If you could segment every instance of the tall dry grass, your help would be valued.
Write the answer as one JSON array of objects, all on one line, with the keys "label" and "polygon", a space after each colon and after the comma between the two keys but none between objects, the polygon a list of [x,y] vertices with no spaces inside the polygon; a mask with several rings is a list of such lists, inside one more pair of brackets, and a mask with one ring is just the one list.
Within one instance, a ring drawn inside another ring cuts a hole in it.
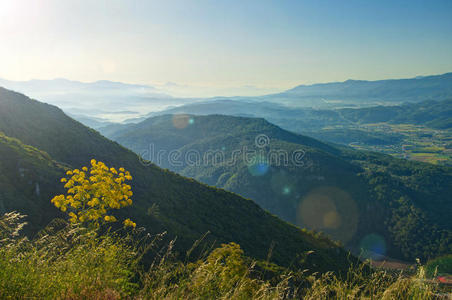
[{"label": "tall dry grass", "polygon": [[234,243],[225,244],[193,262],[182,262],[173,256],[173,242],[155,253],[152,263],[145,268],[140,262],[144,254],[151,249],[156,250],[158,237],[150,239],[142,237],[138,234],[120,234],[108,231],[102,233],[66,223],[62,221],[55,221],[35,239],[31,240],[20,236],[19,231],[24,226],[23,217],[15,212],[0,216],[0,299],[7,299],[317,299],[448,299],[435,282],[426,279],[424,268],[420,265],[415,275],[394,274],[383,271],[371,271],[363,265],[353,266],[344,278],[332,273],[317,274],[304,271],[283,271],[266,280],[258,263],[246,257],[240,246]]}]

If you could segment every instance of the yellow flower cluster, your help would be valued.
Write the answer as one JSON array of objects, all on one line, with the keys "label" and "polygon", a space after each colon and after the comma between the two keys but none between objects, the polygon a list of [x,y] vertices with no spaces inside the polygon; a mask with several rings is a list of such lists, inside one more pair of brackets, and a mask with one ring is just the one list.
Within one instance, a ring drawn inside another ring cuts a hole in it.
[{"label": "yellow flower cluster", "polygon": [[[92,159],[90,168],[84,167],[80,170],[78,169],[67,171],[67,177],[60,179],[67,190],[67,195],[58,195],[50,201],[63,212],[69,211],[68,215],[71,223],[75,223],[90,222],[98,226],[100,222],[113,222],[117,221],[115,217],[109,214],[110,210],[124,207],[132,205],[132,195],[131,186],[124,182],[132,180],[130,173],[122,168],[117,169],[108,167],[103,163]],[[134,227],[137,225],[129,219],[124,221],[124,225]]]},{"label": "yellow flower cluster", "polygon": [[124,221],[124,225],[127,227],[129,227],[129,226],[134,228],[136,227],[136,223],[130,220],[131,219],[127,219]]}]

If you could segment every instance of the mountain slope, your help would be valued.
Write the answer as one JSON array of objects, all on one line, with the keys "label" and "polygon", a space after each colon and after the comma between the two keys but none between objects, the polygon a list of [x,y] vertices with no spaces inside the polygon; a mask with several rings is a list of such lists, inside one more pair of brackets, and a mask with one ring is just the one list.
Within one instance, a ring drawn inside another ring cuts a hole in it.
[{"label": "mountain slope", "polygon": [[[303,134],[326,142],[353,146],[359,149],[366,149],[390,154],[396,157],[429,162],[444,165],[451,165],[452,157],[449,150],[452,144],[450,139],[451,133],[452,100],[447,99],[440,101],[425,101],[417,103],[406,103],[401,105],[385,106],[377,106],[362,108],[350,108],[326,110],[307,108],[295,108],[267,102],[249,102],[226,100],[197,103],[181,106],[150,114],[151,117],[167,114],[191,114],[198,115],[221,114],[246,117],[256,117],[263,118],[287,130]],[[102,133],[112,137],[125,126],[120,124],[98,128]],[[139,120],[130,120],[134,123],[139,123]],[[431,149],[429,146],[436,145]]]},{"label": "mountain slope", "polygon": [[[0,214],[12,211],[17,210],[29,216],[27,219],[34,227],[42,227],[46,226],[51,218],[60,215],[53,205],[49,201],[49,196],[63,190],[59,187],[56,187],[56,180],[64,175],[64,165],[57,163],[50,158],[48,154],[37,149],[23,144],[18,139],[10,138],[0,132]],[[26,226],[25,229],[30,234],[30,226]]]},{"label": "mountain slope", "polygon": [[[154,165],[144,165],[134,153],[107,139],[68,117],[58,108],[32,100],[20,94],[0,88],[0,130],[10,137],[19,139],[24,143],[45,151],[53,159],[77,168],[88,164],[92,157],[109,165],[128,169],[134,177],[132,188],[134,192],[134,206],[126,211],[136,223],[145,227],[153,233],[168,231],[171,237],[178,236],[176,245],[180,251],[185,251],[191,247],[193,242],[209,231],[208,242],[223,242],[234,241],[240,244],[248,255],[257,259],[266,259],[270,247],[274,244],[272,260],[283,266],[296,265],[320,271],[345,269],[347,265],[347,253],[326,239],[316,237],[282,221],[261,209],[253,202],[226,191],[210,187],[159,168]],[[5,208],[18,210],[31,203],[34,199],[26,197],[25,190],[15,190],[19,193],[25,193],[19,198],[26,202],[19,203],[13,193],[2,194],[2,203],[8,203]],[[1,164],[2,184],[8,185],[6,178],[12,178],[10,173],[16,172],[15,168],[4,168],[8,163],[12,166],[18,163],[13,154],[0,157]],[[50,200],[51,196],[58,193],[58,178],[61,171],[59,166],[49,170],[35,171],[39,174],[47,174],[55,180],[55,190],[40,194]],[[37,230],[41,225],[56,215],[49,208],[49,213],[42,222],[32,223],[32,229]],[[316,251],[307,259],[303,258],[303,254],[311,250]],[[40,211],[31,210],[29,215],[39,215]],[[47,158],[46,165],[52,165],[51,159]],[[31,168],[34,164],[26,164]]]},{"label": "mountain slope", "polygon": [[[324,231],[358,252],[369,235],[378,237],[374,243],[384,243],[384,253],[401,258],[410,259],[451,251],[452,226],[448,213],[452,206],[449,196],[452,191],[452,169],[394,159],[387,156],[334,147],[284,130],[261,119],[214,115],[204,116],[182,115],[166,115],[152,118],[138,124],[122,126],[108,133],[110,137],[144,157],[186,176],[235,192],[252,199],[271,212],[294,224]],[[299,161],[294,161],[294,154],[300,154]],[[242,151],[237,157],[233,154]]]},{"label": "mountain slope", "polygon": [[[183,115],[174,117],[170,115],[154,118],[150,118],[136,125],[132,124],[125,126],[112,125],[112,130],[108,137],[115,139],[116,137],[123,136],[127,139],[133,140],[141,143],[140,148],[153,141],[146,138],[150,128],[154,132],[158,132],[158,136],[170,140],[174,143],[173,147],[180,147],[192,141],[219,136],[246,134],[259,134],[263,129],[268,133],[275,136],[284,141],[300,144],[324,150],[328,152],[338,152],[335,148],[309,137],[300,135],[284,130],[279,127],[269,123],[263,119],[253,119],[252,123],[249,118],[240,117],[232,118],[222,115],[217,115],[211,118],[196,118],[192,116],[185,116]],[[174,131],[178,127],[182,128],[185,135],[180,135],[181,131]],[[171,137],[176,134],[178,139],[171,139]],[[108,133],[103,127],[100,132]],[[198,124],[199,120],[203,123]],[[192,122],[196,124],[189,124]]]}]

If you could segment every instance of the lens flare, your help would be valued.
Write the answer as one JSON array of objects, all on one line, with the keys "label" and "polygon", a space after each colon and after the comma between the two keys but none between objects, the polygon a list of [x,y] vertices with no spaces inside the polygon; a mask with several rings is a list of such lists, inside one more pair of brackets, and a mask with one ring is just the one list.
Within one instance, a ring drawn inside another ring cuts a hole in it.
[{"label": "lens flare", "polygon": [[286,186],[284,188],[283,186],[282,193],[284,195],[288,195],[292,192],[291,191],[290,187]]},{"label": "lens flare", "polygon": [[365,258],[375,260],[380,260],[385,257],[386,251],[386,244],[385,240],[381,235],[375,234],[369,234],[362,239],[360,243],[361,255]]},{"label": "lens flare", "polygon": [[322,231],[328,234],[334,239],[342,241],[344,243],[348,242],[356,233],[359,215],[355,202],[348,193],[335,187],[321,187],[313,190],[306,195],[300,202],[297,213],[297,225],[311,229]]},{"label": "lens flare", "polygon": [[341,218],[339,214],[334,210],[332,210],[323,215],[323,225],[327,228],[332,228],[336,229],[340,227],[341,223]]},{"label": "lens flare", "polygon": [[273,172],[270,183],[272,189],[275,194],[280,195],[291,195],[295,190],[296,185],[296,181],[294,180],[293,176],[288,175],[284,170],[280,170],[274,173]]},{"label": "lens flare", "polygon": [[182,114],[178,115],[174,115],[172,118],[173,126],[178,129],[183,129],[187,127],[189,125],[194,124],[194,119],[188,115]]},{"label": "lens flare", "polygon": [[248,170],[252,176],[261,176],[265,175],[268,171],[269,169],[269,165],[264,157],[260,156],[255,156],[248,164]]}]

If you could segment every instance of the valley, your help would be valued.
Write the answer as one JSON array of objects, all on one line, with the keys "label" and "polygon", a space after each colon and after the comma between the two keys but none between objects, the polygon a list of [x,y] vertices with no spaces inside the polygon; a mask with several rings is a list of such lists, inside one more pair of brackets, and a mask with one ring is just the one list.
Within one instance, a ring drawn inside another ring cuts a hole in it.
[{"label": "valley", "polygon": [[[160,166],[211,185],[226,189],[252,199],[264,208],[292,224],[324,232],[334,239],[342,242],[358,256],[366,237],[371,236],[370,248],[385,245],[371,257],[388,255],[398,259],[412,260],[417,257],[423,258],[434,249],[448,252],[451,234],[448,219],[450,204],[447,198],[451,188],[452,168],[396,159],[385,155],[326,144],[309,137],[292,133],[259,118],[235,117],[220,115],[197,116],[193,115],[165,115],[150,118],[140,123],[111,127],[103,133],[146,159],[151,159]],[[409,220],[413,226],[400,231],[397,224]],[[295,153],[302,153],[300,164],[294,164],[293,158]],[[244,150],[252,157],[247,160],[245,156],[233,154]],[[410,207],[417,212],[413,215],[406,215],[406,210]],[[264,136],[264,145],[259,144],[258,138]],[[425,236],[416,232],[422,227]],[[162,160],[157,153],[166,154]],[[193,157],[200,157],[197,161],[192,161]],[[172,160],[176,155],[179,160]]]},{"label": "valley", "polygon": [[[385,261],[412,261],[419,258],[427,262],[452,252],[452,233],[449,219],[452,170],[448,165],[448,158],[441,160],[441,155],[448,156],[448,129],[431,129],[424,125],[398,124],[391,121],[372,123],[347,117],[347,126],[343,126],[344,116],[357,111],[299,110],[312,119],[301,122],[299,117],[280,119],[289,109],[283,108],[274,121],[285,125],[280,127],[262,118],[243,116],[176,114],[157,114],[137,123],[111,124],[98,128],[105,137],[67,116],[58,108],[29,98],[21,94],[0,88],[0,209],[8,221],[8,211],[19,211],[27,215],[27,223],[22,232],[34,240],[56,220],[65,216],[48,202],[62,188],[57,183],[64,174],[96,160],[130,170],[133,175],[133,206],[115,214],[113,218],[133,217],[127,224],[141,224],[140,232],[157,236],[161,244],[170,243],[174,263],[178,265],[186,253],[187,259],[203,255],[206,248],[219,246],[211,255],[221,251],[231,251],[246,261],[255,260],[258,270],[274,279],[288,272],[297,272],[301,281],[305,273],[332,271],[336,274],[344,274],[362,260],[374,260],[378,262],[353,269],[357,277],[368,268],[385,268]],[[282,128],[309,123],[312,132],[302,135]],[[149,252],[140,259],[145,265],[159,257]],[[262,103],[262,112],[275,109],[275,105]],[[409,276],[417,276],[410,266],[406,271]],[[239,103],[240,111],[244,106],[257,104]],[[424,153],[433,154],[427,160]],[[168,274],[174,271],[158,269]],[[392,158],[402,154],[404,159]],[[219,107],[208,104],[209,109]],[[171,110],[186,109],[182,106]],[[355,137],[363,143],[354,142]]]},{"label": "valley", "polygon": [[[379,152],[391,155],[398,158],[418,161],[441,165],[452,166],[452,130],[448,129],[446,130],[429,128],[423,125],[405,124],[375,123],[377,124],[368,124],[344,126],[343,125],[331,126],[326,127],[321,130],[313,132],[306,132],[305,134],[327,141],[343,144],[358,150],[362,150]],[[362,137],[363,136],[372,136],[372,138]]]}]

